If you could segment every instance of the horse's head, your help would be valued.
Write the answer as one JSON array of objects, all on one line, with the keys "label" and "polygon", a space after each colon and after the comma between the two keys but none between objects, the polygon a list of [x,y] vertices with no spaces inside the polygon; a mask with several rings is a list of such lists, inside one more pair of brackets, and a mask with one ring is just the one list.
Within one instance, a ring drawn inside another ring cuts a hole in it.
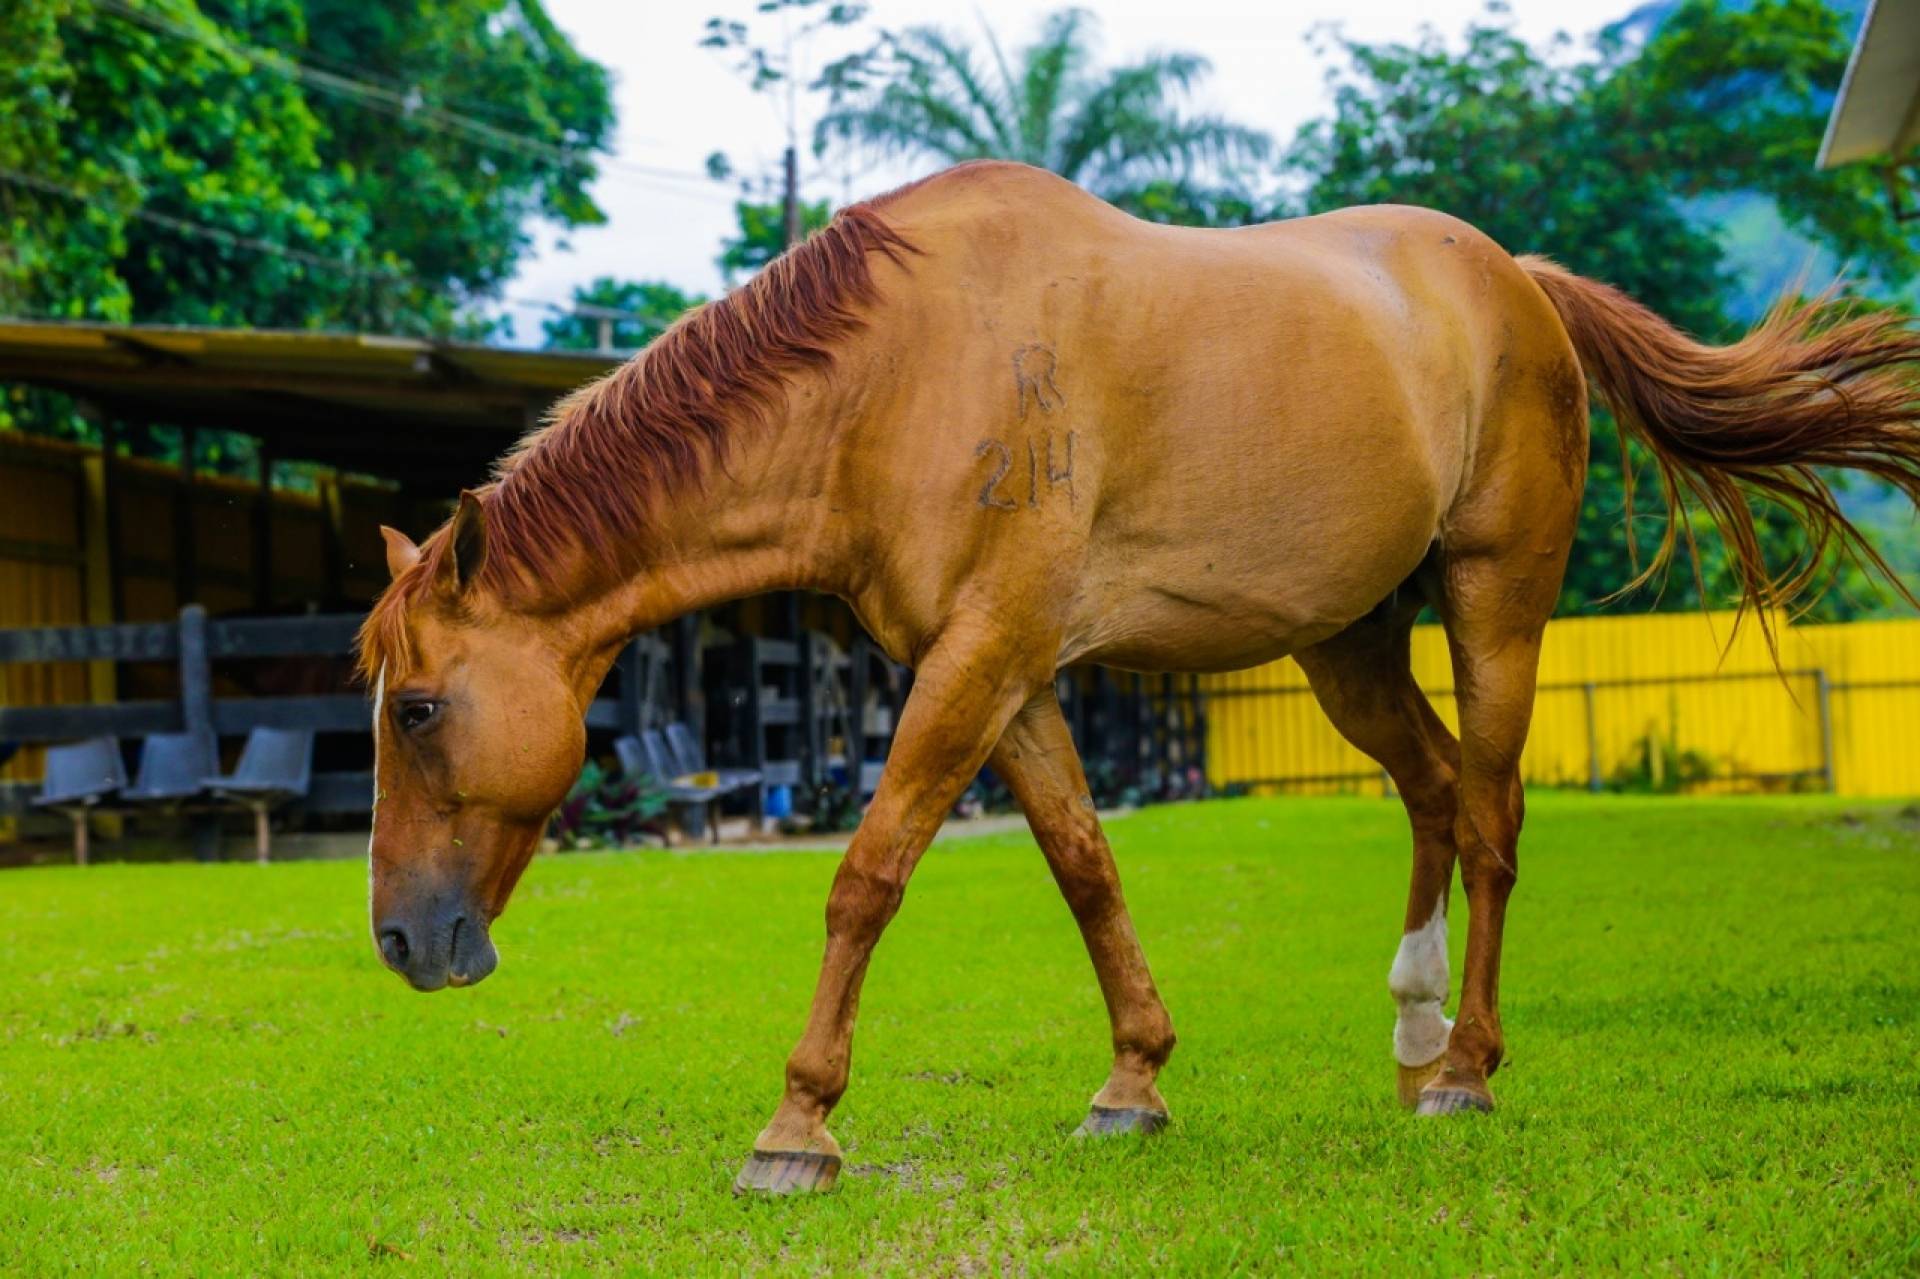
[{"label": "horse's head", "polygon": [[420,548],[392,529],[383,529],[392,581],[360,636],[363,667],[374,690],[375,800],[371,843],[371,921],[375,942],[385,963],[421,991],[476,983],[491,973],[498,960],[489,931],[537,846],[547,820],[578,774],[585,749],[584,710],[595,689],[580,687],[590,676],[559,645],[554,625],[507,607],[480,579],[487,552],[484,508],[468,493],[450,525]]}]

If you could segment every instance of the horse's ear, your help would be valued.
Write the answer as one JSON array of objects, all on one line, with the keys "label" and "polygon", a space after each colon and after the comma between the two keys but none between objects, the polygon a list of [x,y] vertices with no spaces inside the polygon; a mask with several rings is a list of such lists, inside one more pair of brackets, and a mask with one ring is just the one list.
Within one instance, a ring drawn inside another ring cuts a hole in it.
[{"label": "horse's ear", "polygon": [[486,520],[483,506],[477,495],[470,490],[463,490],[448,533],[448,553],[442,558],[441,581],[456,593],[464,592],[481,571],[486,559]]},{"label": "horse's ear", "polygon": [[380,531],[385,543],[387,565],[392,578],[397,579],[417,562],[420,554],[419,549],[405,534],[393,528],[382,525]]}]

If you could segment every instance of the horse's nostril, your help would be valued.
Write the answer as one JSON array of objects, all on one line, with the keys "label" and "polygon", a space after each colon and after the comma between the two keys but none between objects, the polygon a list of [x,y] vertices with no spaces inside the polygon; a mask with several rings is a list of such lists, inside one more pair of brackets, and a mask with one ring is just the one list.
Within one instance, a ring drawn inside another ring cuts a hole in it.
[{"label": "horse's nostril", "polygon": [[390,965],[396,968],[404,968],[409,960],[411,951],[409,940],[404,930],[397,927],[390,927],[382,932],[380,938],[380,946],[383,956]]}]

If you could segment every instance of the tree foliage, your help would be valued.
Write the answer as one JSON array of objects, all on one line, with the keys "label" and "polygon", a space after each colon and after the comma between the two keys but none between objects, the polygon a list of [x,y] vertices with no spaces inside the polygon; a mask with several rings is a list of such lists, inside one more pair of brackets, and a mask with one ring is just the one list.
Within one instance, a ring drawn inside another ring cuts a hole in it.
[{"label": "tree foliage", "polygon": [[[1332,114],[1301,129],[1283,165],[1300,185],[1299,212],[1386,201],[1429,206],[1462,217],[1515,252],[1545,252],[1575,271],[1615,284],[1704,339],[1729,340],[1742,328],[1727,311],[1730,284],[1714,226],[1697,215],[1697,200],[1731,194],[1771,200],[1788,226],[1850,258],[1883,281],[1904,282],[1920,267],[1920,245],[1893,219],[1876,181],[1860,171],[1816,172],[1814,160],[1831,97],[1846,64],[1850,43],[1836,14],[1818,0],[1757,0],[1745,7],[1689,0],[1673,8],[1642,46],[1615,32],[1601,35],[1593,58],[1575,60],[1564,41],[1542,52],[1515,37],[1496,8],[1455,46],[1430,30],[1412,42],[1371,44],[1330,38]],[[1597,417],[1589,483],[1562,607],[1590,611],[1632,575],[1625,552],[1623,470],[1609,422]],[[1707,603],[1728,603],[1734,593],[1715,539],[1705,539]],[[1765,520],[1770,556],[1783,563],[1798,549],[1791,521],[1771,515]],[[1695,582],[1683,573],[1669,582],[1662,603],[1680,608],[1701,602]],[[1641,557],[1658,541],[1656,513],[1643,510],[1635,532]],[[1857,606],[1844,592],[1831,602],[1840,614]]]},{"label": "tree foliage", "polygon": [[345,326],[395,332],[444,332],[473,324],[471,306],[496,294],[526,248],[532,218],[574,227],[603,220],[585,189],[613,125],[607,74],[568,45],[536,0],[434,0],[395,7],[350,0],[13,0],[0,11],[0,79],[9,109],[0,113],[0,311],[84,318],[286,327]]},{"label": "tree foliage", "polygon": [[547,349],[601,350],[599,311],[610,324],[611,347],[616,350],[631,351],[645,347],[688,310],[708,300],[662,281],[621,281],[607,276],[574,289],[575,312],[548,320],[543,324]]},{"label": "tree foliage", "polygon": [[[716,262],[730,286],[739,278],[756,272],[785,250],[783,206],[778,202],[766,202],[743,199],[735,203],[736,233],[724,239]],[[827,224],[832,216],[828,201],[801,201],[798,206],[800,235],[804,238]]]},{"label": "tree foliage", "polygon": [[1211,70],[1206,58],[1186,52],[1155,53],[1119,67],[1095,67],[1097,21],[1085,10],[1069,8],[1048,15],[1036,40],[1008,56],[990,29],[985,34],[985,53],[962,37],[928,26],[887,34],[861,75],[838,87],[837,102],[815,129],[816,149],[837,143],[868,147],[883,155],[951,163],[980,158],[1010,158],[1050,169],[1132,212],[1171,221],[1202,221],[1219,215],[1215,206],[1236,197],[1219,189],[1242,165],[1266,159],[1272,144],[1263,132],[1187,107],[1193,91]]}]

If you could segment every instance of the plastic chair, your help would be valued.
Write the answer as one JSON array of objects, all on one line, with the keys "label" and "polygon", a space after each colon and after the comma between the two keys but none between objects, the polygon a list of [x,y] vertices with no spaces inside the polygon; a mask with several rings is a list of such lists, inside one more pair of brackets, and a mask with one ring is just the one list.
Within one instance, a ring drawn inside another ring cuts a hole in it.
[{"label": "plastic chair", "polygon": [[66,813],[73,821],[75,864],[85,866],[89,858],[88,812],[104,798],[125,787],[127,780],[118,739],[108,736],[48,748],[45,755],[45,772],[41,792],[32,802],[35,806]]},{"label": "plastic chair", "polygon": [[264,864],[270,857],[271,826],[270,813],[274,807],[306,796],[310,790],[314,736],[311,730],[260,727],[251,730],[233,774],[203,777],[203,784],[219,799],[250,809],[255,818],[256,860]]},{"label": "plastic chair", "polygon": [[727,786],[698,786],[676,782],[678,771],[658,730],[647,730],[638,736],[627,735],[616,739],[614,747],[624,775],[636,778],[649,778],[665,792],[671,805],[683,812],[682,824],[689,832],[698,835],[703,824],[710,842],[718,841],[718,824],[714,804],[731,791]]},{"label": "plastic chair", "polygon": [[121,797],[132,802],[168,805],[198,797],[204,793],[206,778],[218,768],[217,743],[212,734],[203,732],[153,734],[144,740],[133,785],[122,788]]},{"label": "plastic chair", "polygon": [[643,746],[638,736],[626,735],[615,739],[614,746],[623,774],[629,777],[653,776],[653,770],[646,759]]},{"label": "plastic chair", "polygon": [[731,791],[758,785],[762,777],[758,771],[749,769],[729,769],[709,770],[704,753],[691,731],[684,723],[674,722],[667,725],[665,732],[667,753],[680,773],[690,774],[714,771],[718,773],[721,784]]}]

